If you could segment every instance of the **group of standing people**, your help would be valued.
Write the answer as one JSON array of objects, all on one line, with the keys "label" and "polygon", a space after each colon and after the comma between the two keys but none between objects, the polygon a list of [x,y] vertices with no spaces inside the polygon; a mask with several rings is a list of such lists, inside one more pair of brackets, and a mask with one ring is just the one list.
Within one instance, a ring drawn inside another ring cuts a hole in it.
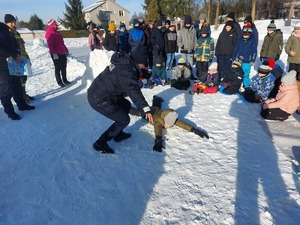
[{"label": "group of standing people", "polygon": [[25,43],[20,34],[16,30],[16,19],[13,15],[9,14],[5,14],[4,19],[4,23],[0,22],[0,95],[1,103],[4,109],[4,111],[10,119],[15,120],[20,120],[21,116],[15,112],[11,99],[13,98],[17,105],[19,111],[31,110],[35,109],[35,106],[29,105],[28,102],[34,98],[26,94],[25,88],[27,76],[23,74],[15,74],[9,69],[8,64],[8,59],[16,64],[20,64],[21,61],[25,59],[30,64],[29,57],[26,51],[24,43]]}]

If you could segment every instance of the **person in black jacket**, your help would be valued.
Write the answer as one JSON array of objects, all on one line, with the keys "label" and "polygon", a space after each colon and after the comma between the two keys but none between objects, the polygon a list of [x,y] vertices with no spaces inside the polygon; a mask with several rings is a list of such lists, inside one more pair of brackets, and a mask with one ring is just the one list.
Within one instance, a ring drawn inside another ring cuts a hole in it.
[{"label": "person in black jacket", "polygon": [[177,34],[175,29],[175,25],[171,25],[169,28],[166,32],[164,36],[165,40],[165,50],[167,58],[166,63],[166,68],[167,70],[171,69],[173,64],[173,60],[175,59],[175,53],[177,49]]},{"label": "person in black jacket", "polygon": [[218,65],[218,69],[220,76],[220,80],[222,81],[226,75],[227,76],[229,74],[232,61],[232,56],[236,45],[238,40],[238,34],[234,28],[233,23],[232,21],[227,21],[225,25],[225,28],[220,34],[216,45],[215,54],[217,58]]},{"label": "person in black jacket", "polygon": [[163,51],[165,46],[163,33],[161,32],[162,22],[161,20],[157,20],[156,24],[155,22],[155,27],[152,29],[150,43],[151,41],[152,46],[153,56],[153,62],[156,62],[156,60],[158,57],[159,56],[163,57]]},{"label": "person in black jacket", "polygon": [[[6,58],[11,57],[18,63],[22,58],[21,53],[16,40],[13,35],[9,30],[9,28],[5,23],[0,22],[0,95],[1,103],[4,109],[4,111],[8,116],[11,120],[18,120],[22,118],[16,113],[12,104],[11,99],[14,94],[14,90],[12,84],[11,76],[9,74],[8,66]],[[17,101],[20,99],[20,101],[23,100],[22,103],[26,104],[24,99],[22,97],[14,99],[19,106],[21,102]],[[19,109],[22,110],[24,109]]]},{"label": "person in black jacket", "polygon": [[108,146],[107,142],[113,139],[117,142],[122,141],[131,137],[131,134],[123,132],[123,130],[130,122],[129,112],[132,104],[124,97],[129,96],[132,101],[149,122],[153,123],[153,118],[150,111],[150,108],[143,95],[140,89],[140,86],[138,82],[140,70],[138,65],[137,65],[132,57],[124,53],[115,52],[111,59],[111,65],[106,67],[104,71],[99,74],[94,80],[88,90],[88,101],[92,108],[106,117],[114,121],[114,122],[99,138],[93,145],[94,149],[103,153],[114,153],[113,149]]},{"label": "person in black jacket", "polygon": [[103,45],[106,50],[111,51],[118,51],[119,49],[118,37],[116,32],[116,28],[114,23],[109,23],[109,27],[108,28],[109,32],[107,32],[105,37],[103,41]]}]

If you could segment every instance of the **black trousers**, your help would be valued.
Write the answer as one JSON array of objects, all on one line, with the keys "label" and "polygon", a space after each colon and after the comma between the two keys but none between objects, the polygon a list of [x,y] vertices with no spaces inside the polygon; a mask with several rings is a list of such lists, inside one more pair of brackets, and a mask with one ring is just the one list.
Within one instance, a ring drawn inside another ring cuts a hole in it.
[{"label": "black trousers", "polygon": [[287,119],[288,119],[288,118],[291,114],[288,113],[278,108],[270,109],[265,109],[261,108],[261,110],[260,115],[264,118],[268,120],[278,120],[283,121]]},{"label": "black trousers", "polygon": [[10,77],[8,69],[6,65],[1,65],[0,70],[0,95],[1,103],[4,109],[5,113],[9,114],[10,113],[14,112],[14,109],[12,104],[11,99],[13,96],[13,90],[10,83]]},{"label": "black trousers", "polygon": [[66,54],[58,54],[58,59],[54,59],[53,56],[53,54],[50,54],[54,64],[55,68],[55,77],[58,84],[62,84],[62,82],[66,83],[68,81],[66,76],[67,76],[66,70],[67,66],[67,58]]},{"label": "black trousers", "polygon": [[115,122],[103,133],[105,133],[105,137],[108,141],[115,137],[126,127],[127,127],[130,121],[129,113],[131,106],[131,102],[124,98],[110,99],[109,98],[103,101],[99,102],[97,102],[97,96],[92,96],[94,95],[90,94],[88,96],[89,105],[90,104],[92,108],[104,116],[110,119]]},{"label": "black trousers", "polygon": [[209,72],[208,71],[208,66],[209,62],[206,62],[196,61],[197,77],[200,78],[202,74],[203,73]]}]

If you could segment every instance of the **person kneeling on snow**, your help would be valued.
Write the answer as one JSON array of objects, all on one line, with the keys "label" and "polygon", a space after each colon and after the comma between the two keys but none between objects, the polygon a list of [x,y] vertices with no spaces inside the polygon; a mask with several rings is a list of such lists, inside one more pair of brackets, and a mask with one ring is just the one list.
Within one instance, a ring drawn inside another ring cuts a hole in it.
[{"label": "person kneeling on snow", "polygon": [[241,67],[243,60],[243,58],[241,57],[236,59],[232,62],[232,64],[230,69],[230,73],[225,76],[224,79],[220,85],[220,92],[229,95],[234,94],[239,92],[239,88],[241,87],[244,75],[244,72]]},{"label": "person kneeling on snow", "polygon": [[286,75],[282,77],[281,82],[282,82],[279,88],[279,91],[275,98],[270,99],[266,101],[265,102],[262,107],[260,115],[264,118],[268,120],[278,120],[283,121],[285,120],[298,109],[299,105],[299,95],[296,83],[296,72],[297,71],[293,70]]},{"label": "person kneeling on snow", "polygon": [[[189,131],[194,133],[202,138],[206,138],[209,139],[209,136],[204,132],[200,130],[185,122],[178,119],[178,113],[174,110],[173,109],[161,110],[161,104],[164,100],[160,97],[156,96],[153,96],[153,100],[151,109],[151,113],[153,116],[154,123],[153,121],[155,136],[155,145],[153,146],[153,150],[156,151],[161,152],[164,147],[163,144],[162,133],[162,129],[165,128],[167,129],[173,127],[174,125],[184,129],[185,130]],[[137,109],[132,107],[130,110],[130,114],[138,116],[142,116],[141,115]]]},{"label": "person kneeling on snow", "polygon": [[192,90],[191,94],[198,93],[199,95],[199,92],[204,94],[215,93],[218,91],[219,76],[218,69],[217,71],[218,64],[215,62],[214,62],[209,66],[208,71],[209,72],[202,72],[200,76],[199,77],[199,83],[198,81],[195,85],[194,83],[193,92]]},{"label": "person kneeling on snow", "polygon": [[258,70],[258,74],[253,77],[249,88],[245,90],[244,95],[244,97],[247,101],[255,103],[259,103],[265,101],[269,98],[273,98],[277,95],[278,89],[280,84],[279,83],[277,88],[275,83],[281,82],[281,77],[283,73],[283,71],[278,64],[275,67],[275,61],[271,59],[267,59],[269,60],[264,61]]},{"label": "person kneeling on snow", "polygon": [[191,77],[191,72],[189,68],[185,67],[186,63],[184,58],[180,58],[178,61],[178,66],[174,68],[174,69],[172,72],[171,87],[173,87],[180,90],[188,90],[186,89],[190,86],[190,82],[189,80]]}]

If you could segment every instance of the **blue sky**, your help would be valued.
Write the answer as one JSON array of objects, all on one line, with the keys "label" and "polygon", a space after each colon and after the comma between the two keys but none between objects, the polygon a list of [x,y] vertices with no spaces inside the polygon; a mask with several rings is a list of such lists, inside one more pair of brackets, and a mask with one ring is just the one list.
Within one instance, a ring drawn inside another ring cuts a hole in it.
[{"label": "blue sky", "polygon": [[[45,24],[49,18],[57,19],[58,17],[62,18],[63,12],[65,12],[65,1],[68,5],[68,0],[0,0],[0,21],[3,22],[5,14],[9,13],[13,15],[18,17],[19,20],[25,20],[27,23],[31,15],[36,14],[40,18],[41,18]],[[144,0],[116,0],[116,4],[117,3],[130,11],[130,19],[134,12],[138,13],[143,11],[142,4],[144,4]],[[96,2],[96,0],[82,0],[84,8]]]}]

